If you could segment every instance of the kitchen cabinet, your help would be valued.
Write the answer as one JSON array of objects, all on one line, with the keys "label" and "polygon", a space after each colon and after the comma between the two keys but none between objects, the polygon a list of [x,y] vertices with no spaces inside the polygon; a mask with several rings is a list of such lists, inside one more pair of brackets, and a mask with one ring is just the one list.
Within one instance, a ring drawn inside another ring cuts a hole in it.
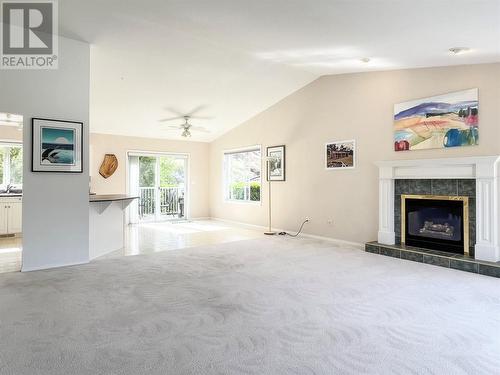
[{"label": "kitchen cabinet", "polygon": [[0,235],[13,234],[17,234],[22,232],[22,197],[2,197],[0,200]]}]

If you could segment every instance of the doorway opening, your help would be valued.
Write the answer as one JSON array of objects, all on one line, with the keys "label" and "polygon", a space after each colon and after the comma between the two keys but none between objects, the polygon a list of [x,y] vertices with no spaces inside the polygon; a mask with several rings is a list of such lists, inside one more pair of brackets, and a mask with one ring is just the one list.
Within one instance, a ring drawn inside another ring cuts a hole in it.
[{"label": "doorway opening", "polygon": [[131,223],[186,220],[189,214],[188,179],[189,156],[185,154],[161,154],[139,153],[129,153],[129,190],[131,194],[140,197],[130,207],[129,218]]},{"label": "doorway opening", "polygon": [[4,112],[0,112],[0,273],[20,271],[22,263],[22,215],[23,193],[23,116]]}]

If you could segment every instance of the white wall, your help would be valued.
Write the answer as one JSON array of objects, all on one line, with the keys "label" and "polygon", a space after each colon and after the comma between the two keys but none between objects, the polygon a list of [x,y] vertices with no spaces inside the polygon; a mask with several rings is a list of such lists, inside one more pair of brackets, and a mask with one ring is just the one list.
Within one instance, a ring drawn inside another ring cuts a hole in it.
[{"label": "white wall", "polygon": [[[91,161],[92,191],[98,194],[108,194],[127,193],[127,151],[139,151],[184,153],[189,154],[190,212],[190,218],[200,218],[209,216],[209,200],[208,189],[209,171],[208,156],[209,144],[202,142],[181,141],[162,139],[145,138],[91,133]],[[106,153],[115,154],[118,160],[118,170],[110,177],[105,179],[97,173]]]},{"label": "white wall", "polygon": [[[259,225],[267,225],[267,182],[263,187],[263,205],[232,204],[222,201],[222,164],[223,150],[261,143],[262,147],[285,144],[287,160],[286,181],[273,183],[273,218],[275,227],[291,230],[297,229],[303,219],[308,216],[312,221],[304,228],[306,233],[356,242],[363,242],[377,239],[378,219],[378,169],[374,163],[381,160],[431,158],[500,154],[500,64],[475,65],[324,76],[300,90],[210,144],[210,210],[213,217]],[[399,102],[476,87],[479,91],[480,146],[401,152],[395,153],[393,143],[393,105]],[[324,148],[327,141],[357,139],[357,168],[352,170],[324,170]]]},{"label": "white wall", "polygon": [[[90,53],[88,44],[66,39],[60,37],[59,70],[25,71],[0,71],[0,111],[24,115],[24,159],[23,234],[23,271],[89,262],[89,214],[88,191],[89,87]],[[79,174],[31,173],[31,117],[41,117],[84,122],[83,173]]]}]

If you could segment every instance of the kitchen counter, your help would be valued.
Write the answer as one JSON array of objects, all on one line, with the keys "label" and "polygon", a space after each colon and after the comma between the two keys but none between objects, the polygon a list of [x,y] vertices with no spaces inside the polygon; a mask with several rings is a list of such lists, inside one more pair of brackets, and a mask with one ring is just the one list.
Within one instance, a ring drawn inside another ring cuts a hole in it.
[{"label": "kitchen counter", "polygon": [[103,202],[122,201],[138,199],[139,199],[139,197],[125,194],[115,194],[99,195],[95,194],[97,195],[89,195],[89,202]]},{"label": "kitchen counter", "polygon": [[140,197],[124,194],[119,194],[95,195],[91,194],[89,197],[89,241],[90,247],[89,251],[90,259],[94,259],[109,253],[123,248],[124,244],[125,213],[127,208],[133,201]]}]

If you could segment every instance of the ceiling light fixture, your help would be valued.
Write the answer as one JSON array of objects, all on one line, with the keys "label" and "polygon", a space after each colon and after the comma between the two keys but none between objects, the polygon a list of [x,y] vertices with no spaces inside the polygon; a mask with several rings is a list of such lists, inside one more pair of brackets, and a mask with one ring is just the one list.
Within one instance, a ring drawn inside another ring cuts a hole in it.
[{"label": "ceiling light fixture", "polygon": [[[169,126],[169,128],[178,129],[182,130],[181,136],[187,138],[191,137],[191,132],[192,130],[199,131],[207,133],[211,132],[209,131],[203,127],[198,126],[194,126],[190,123],[189,122],[192,117],[191,115],[183,115],[185,116],[169,118],[158,120],[161,122],[166,122],[179,119],[180,118],[184,118],[185,122],[183,124],[175,126]],[[205,118],[206,120],[206,117],[193,117],[201,119]]]},{"label": "ceiling light fixture", "polygon": [[450,53],[454,54],[452,55],[457,55],[465,53],[470,51],[471,49],[467,47],[451,47],[453,48],[449,48]]},{"label": "ceiling light fixture", "polygon": [[370,58],[366,57],[362,58],[359,60],[363,63],[368,63],[372,60]]}]

